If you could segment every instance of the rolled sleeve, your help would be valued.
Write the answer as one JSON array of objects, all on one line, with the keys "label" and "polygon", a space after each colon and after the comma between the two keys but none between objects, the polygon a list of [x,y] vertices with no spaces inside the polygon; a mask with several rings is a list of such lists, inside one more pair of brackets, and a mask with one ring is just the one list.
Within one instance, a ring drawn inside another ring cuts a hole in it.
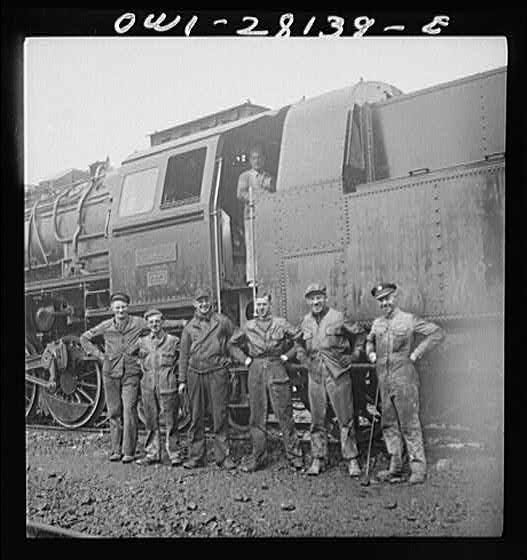
[{"label": "rolled sleeve", "polygon": [[103,336],[107,329],[107,321],[104,321],[80,335],[80,342],[81,346],[86,353],[90,355],[94,355],[100,359],[104,358],[104,354],[97,345],[91,341],[98,336]]},{"label": "rolled sleeve", "polygon": [[425,337],[417,347],[413,350],[412,354],[416,360],[420,359],[426,352],[428,352],[441,343],[445,337],[445,332],[440,326],[432,322],[427,321],[421,318],[414,316],[413,328],[414,332]]},{"label": "rolled sleeve", "polygon": [[236,361],[240,363],[244,363],[248,356],[242,349],[242,345],[246,344],[247,338],[245,333],[241,328],[237,328],[227,343],[227,347],[230,354]]}]

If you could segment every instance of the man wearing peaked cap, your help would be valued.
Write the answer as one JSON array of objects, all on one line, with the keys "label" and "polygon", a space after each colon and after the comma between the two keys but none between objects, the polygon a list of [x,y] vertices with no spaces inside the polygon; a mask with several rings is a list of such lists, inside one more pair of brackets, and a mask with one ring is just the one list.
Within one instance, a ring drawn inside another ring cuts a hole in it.
[{"label": "man wearing peaked cap", "polygon": [[271,309],[271,297],[268,293],[257,296],[255,303],[256,317],[248,321],[244,327],[236,330],[229,342],[230,354],[239,362],[248,367],[248,382],[250,409],[250,430],[253,447],[251,461],[242,469],[250,473],[263,467],[267,460],[266,437],[266,427],[268,408],[268,398],[279,423],[288,460],[295,469],[300,470],[303,466],[302,452],[293,419],[292,390],[285,364],[296,352],[294,341],[300,334],[299,329],[292,326],[286,319],[273,316]]},{"label": "man wearing peaked cap", "polygon": [[110,299],[111,304],[115,301],[121,301],[127,304],[127,305],[130,304],[130,298],[127,293],[121,292],[117,292],[113,293]]},{"label": "man wearing peaked cap", "polygon": [[209,289],[205,288],[199,288],[196,292],[194,298],[195,302],[201,299],[210,299],[211,297],[211,293]]},{"label": "man wearing peaked cap", "polygon": [[163,328],[163,313],[157,309],[151,308],[143,314],[150,327],[150,333],[138,340],[137,351],[144,375],[141,380],[141,395],[147,432],[145,447],[146,456],[138,460],[138,464],[147,465],[160,462],[162,450],[159,417],[163,416],[165,427],[165,448],[170,461],[173,466],[181,464],[183,460],[177,448],[179,442],[178,425],[179,399],[176,366],[178,350],[179,338],[166,332]]},{"label": "man wearing peaked cap", "polygon": [[326,295],[326,286],[322,284],[316,283],[311,283],[313,284],[309,284],[304,293],[304,297],[307,298],[317,293],[321,294]]},{"label": "man wearing peaked cap", "polygon": [[317,476],[326,466],[328,459],[328,448],[326,422],[327,401],[330,401],[337,417],[340,433],[341,452],[344,459],[348,460],[348,474],[353,477],[360,476],[361,472],[358,457],[354,419],[352,383],[350,368],[352,362],[359,360],[366,334],[358,324],[347,321],[343,313],[327,306],[326,287],[321,284],[315,283],[309,285],[304,293],[311,310],[303,319],[301,327],[301,338],[297,345],[297,355],[301,363],[308,367],[308,388],[311,416],[311,438],[312,464],[306,473]]},{"label": "man wearing peaked cap", "polygon": [[[377,477],[382,480],[391,480],[400,477],[402,470],[402,461],[403,439],[407,448],[411,473],[409,483],[414,484],[425,482],[426,474],[426,460],[424,450],[421,424],[419,417],[419,382],[418,373],[414,365],[417,360],[443,340],[444,332],[439,326],[399,309],[396,303],[396,285],[392,283],[378,283],[370,292],[376,298],[383,315],[375,319],[367,339],[366,351],[370,361],[376,364],[376,368],[382,403],[382,415],[381,420],[383,435],[390,458],[389,469],[378,473]],[[425,336],[424,340],[414,348],[415,334]]]},{"label": "man wearing peaked cap", "polygon": [[387,295],[397,290],[397,286],[392,283],[380,283],[374,287],[371,291],[372,295],[377,299],[383,298]]},{"label": "man wearing peaked cap", "polygon": [[227,344],[234,331],[234,324],[227,316],[213,311],[209,289],[200,289],[196,292],[194,300],[195,314],[182,331],[179,364],[179,390],[181,394],[188,390],[191,412],[191,421],[188,438],[189,452],[189,460],[185,462],[184,467],[192,469],[205,465],[207,458],[205,431],[205,417],[208,403],[212,414],[214,438],[214,448],[216,463],[226,469],[232,469],[236,466],[230,455],[228,435],[229,423],[228,419],[229,373],[227,367],[229,363]]}]

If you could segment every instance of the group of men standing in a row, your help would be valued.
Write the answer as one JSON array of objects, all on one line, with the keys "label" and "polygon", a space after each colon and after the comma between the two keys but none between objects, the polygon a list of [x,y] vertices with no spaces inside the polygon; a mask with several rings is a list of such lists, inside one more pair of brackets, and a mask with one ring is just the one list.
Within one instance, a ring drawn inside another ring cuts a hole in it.
[{"label": "group of men standing in a row", "polygon": [[[228,406],[230,387],[229,365],[232,359],[248,367],[250,426],[253,449],[250,461],[242,469],[250,473],[265,466],[266,460],[266,426],[268,397],[281,429],[287,457],[296,470],[304,468],[304,459],[294,424],[290,381],[285,364],[294,357],[308,370],[308,389],[311,417],[311,463],[306,473],[317,476],[327,465],[328,449],[326,426],[326,407],[329,399],[338,420],[342,457],[347,460],[350,477],[361,475],[355,429],[350,365],[359,360],[364,347],[370,363],[375,363],[382,403],[382,429],[390,459],[390,468],[377,474],[380,479],[399,477],[402,471],[403,441],[407,448],[412,484],[424,481],[427,472],[419,413],[419,380],[414,364],[423,354],[441,341],[444,335],[440,327],[399,309],[395,302],[396,285],[380,283],[372,291],[384,315],[375,320],[369,334],[356,323],[346,321],[343,313],[328,306],[325,285],[310,284],[304,294],[310,310],[299,327],[293,327],[286,319],[274,316],[271,311],[271,298],[268,294],[257,296],[255,303],[255,317],[240,329],[226,316],[213,310],[211,295],[207,290],[199,290],[194,297],[195,315],[190,321],[164,320],[160,310],[150,308],[142,319],[128,314],[129,295],[121,293],[112,294],[111,303],[114,316],[82,334],[81,343],[86,351],[102,360],[106,403],[110,420],[112,446],[111,461],[134,462],[137,439],[137,404],[140,385],[147,431],[146,456],[136,462],[144,464],[160,462],[162,450],[159,425],[160,413],[165,421],[165,447],[172,465],[194,468],[206,465],[205,421],[208,409],[212,417],[215,462],[225,469],[237,468],[230,452]],[[191,418],[188,437],[188,457],[185,463],[179,449],[178,413],[182,396],[189,399]],[[181,341],[162,328],[183,326]],[[91,341],[100,334],[106,340],[104,353]],[[413,349],[415,334],[424,335],[424,340]],[[148,336],[141,336],[146,328]]]}]

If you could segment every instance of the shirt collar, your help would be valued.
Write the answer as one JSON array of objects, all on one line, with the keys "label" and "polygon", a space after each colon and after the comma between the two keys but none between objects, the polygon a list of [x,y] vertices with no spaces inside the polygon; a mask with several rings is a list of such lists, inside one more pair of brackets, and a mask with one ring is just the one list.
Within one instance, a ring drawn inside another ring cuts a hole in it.
[{"label": "shirt collar", "polygon": [[150,334],[150,338],[153,340],[163,340],[165,335],[165,331],[162,329],[156,334],[152,332]]},{"label": "shirt collar", "polygon": [[326,306],[321,312],[320,314],[314,314],[312,311],[311,314],[312,316],[319,325],[320,323],[325,316],[326,316],[329,311],[329,306]]}]

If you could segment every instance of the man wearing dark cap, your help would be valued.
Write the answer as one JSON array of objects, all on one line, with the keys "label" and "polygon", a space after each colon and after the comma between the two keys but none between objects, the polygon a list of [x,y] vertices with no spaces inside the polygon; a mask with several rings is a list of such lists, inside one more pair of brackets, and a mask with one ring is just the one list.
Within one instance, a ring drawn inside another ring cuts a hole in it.
[{"label": "man wearing dark cap", "polygon": [[[114,317],[104,321],[80,335],[80,342],[85,352],[99,358],[103,363],[102,371],[106,405],[110,422],[110,428],[112,451],[109,461],[133,462],[137,441],[137,404],[140,379],[142,374],[137,357],[133,352],[140,335],[150,327],[144,318],[128,315],[129,296],[121,291],[111,295],[111,309]],[[92,340],[101,335],[104,339],[105,348],[103,353]],[[166,326],[182,326],[185,321],[166,321]]]},{"label": "man wearing dark cap", "polygon": [[[382,480],[392,480],[400,477],[402,473],[402,441],[406,444],[411,474],[409,482],[415,484],[424,482],[427,468],[419,412],[419,378],[414,364],[428,351],[440,343],[444,337],[444,332],[439,326],[399,309],[396,303],[396,285],[392,283],[380,283],[373,288],[371,294],[376,298],[383,315],[375,320],[367,339],[366,351],[370,361],[375,364],[379,383],[382,405],[382,416],[381,421],[384,439],[390,458],[389,469],[378,473],[377,477]],[[416,334],[426,337],[413,349]]]},{"label": "man wearing dark cap", "polygon": [[304,318],[301,326],[302,334],[302,346],[298,347],[298,359],[308,367],[308,387],[311,417],[311,439],[312,463],[307,473],[311,475],[317,475],[326,467],[328,456],[327,434],[325,422],[328,397],[336,414],[340,430],[340,438],[342,457],[349,461],[348,468],[349,475],[353,477],[360,476],[361,472],[358,459],[354,420],[352,381],[349,369],[352,362],[359,360],[366,334],[358,324],[348,322],[342,313],[328,306],[325,286],[320,284],[310,284],[306,290],[304,295],[312,310]]},{"label": "man wearing dark cap", "polygon": [[178,448],[178,419],[179,399],[176,366],[179,338],[166,332],[162,327],[163,317],[162,312],[156,309],[149,309],[144,315],[150,328],[150,333],[138,340],[137,349],[143,372],[143,376],[141,380],[141,394],[147,432],[145,448],[146,456],[136,461],[139,464],[147,465],[160,462],[162,453],[159,420],[160,412],[164,420],[165,426],[165,448],[172,466],[180,465],[183,461]]},{"label": "man wearing dark cap", "polygon": [[251,285],[255,282],[253,267],[257,264],[253,262],[254,254],[253,226],[254,214],[254,201],[264,192],[271,192],[273,189],[273,177],[264,170],[265,158],[262,148],[257,145],[253,145],[249,151],[249,161],[252,168],[240,174],[238,181],[237,192],[237,197],[244,205],[244,218],[245,234],[246,256],[246,279],[248,284]]},{"label": "man wearing dark cap", "polygon": [[204,421],[208,402],[212,414],[214,438],[214,449],[216,464],[230,470],[236,466],[229,455],[228,424],[229,373],[227,369],[229,361],[227,344],[235,329],[234,325],[228,317],[213,311],[210,291],[201,289],[196,293],[194,302],[195,314],[183,330],[180,347],[179,370],[179,392],[188,391],[191,413],[191,422],[189,430],[189,459],[184,464],[184,468],[195,468],[206,464],[206,446]]},{"label": "man wearing dark cap", "polygon": [[250,426],[253,449],[250,463],[243,469],[247,472],[253,472],[263,467],[266,460],[266,435],[267,401],[269,395],[272,408],[279,422],[288,459],[294,468],[299,469],[303,467],[302,453],[294,424],[291,395],[291,384],[284,365],[295,353],[294,341],[299,335],[299,330],[291,326],[284,318],[274,317],[271,312],[271,295],[265,294],[256,298],[255,304],[256,318],[249,320],[243,329],[237,329],[229,343],[231,355],[239,362],[249,367],[248,378],[250,409]]}]

